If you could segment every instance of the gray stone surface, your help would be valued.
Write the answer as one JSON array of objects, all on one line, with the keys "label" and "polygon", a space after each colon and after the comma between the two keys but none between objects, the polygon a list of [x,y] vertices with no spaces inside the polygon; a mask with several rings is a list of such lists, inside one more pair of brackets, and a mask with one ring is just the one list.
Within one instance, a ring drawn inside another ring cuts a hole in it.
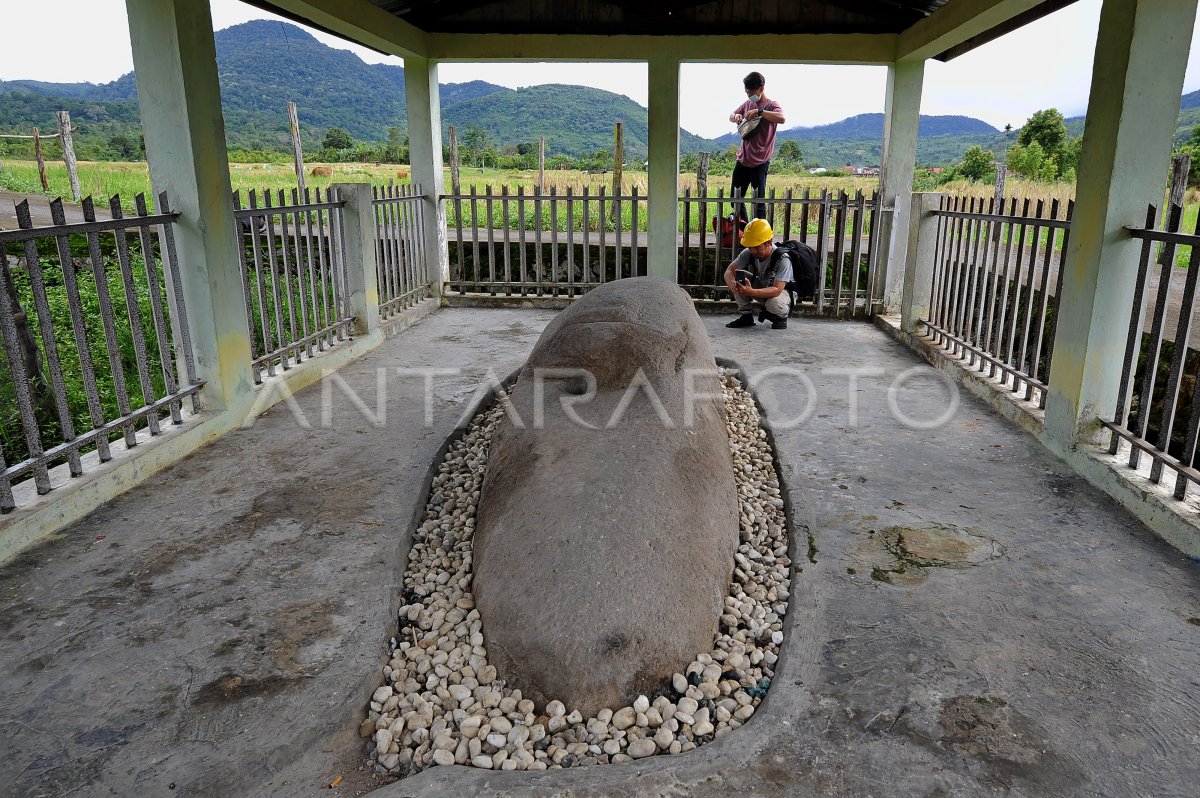
[{"label": "gray stone surface", "polygon": [[[1164,545],[1120,507],[1079,479],[1026,435],[968,396],[947,424],[930,432],[905,428],[888,413],[888,386],[905,370],[933,371],[869,324],[794,319],[787,331],[724,330],[725,317],[704,317],[716,354],[738,359],[752,376],[782,365],[803,370],[813,381],[817,402],[807,423],[781,430],[808,402],[805,386],[777,375],[763,383],[760,394],[777,426],[781,472],[799,529],[798,564],[780,667],[766,702],[744,729],[686,755],[538,775],[439,767],[384,788],[379,796],[816,796],[1113,796],[1194,796],[1200,772],[1195,753],[1200,719],[1200,568]],[[408,544],[408,521],[419,502],[431,461],[485,371],[506,374],[524,361],[551,314],[537,311],[441,311],[340,373],[373,409],[377,368],[389,368],[386,427],[378,429],[337,397],[330,427],[321,427],[319,386],[295,396],[316,429],[302,429],[283,409],[201,451],[0,570],[0,795],[332,796],[361,794],[374,783],[358,770],[366,749],[356,730],[379,675]],[[918,584],[872,580],[871,568],[892,568],[894,529],[971,530],[998,543],[1003,553],[971,565],[928,567]],[[397,366],[463,368],[462,376],[434,379],[433,428],[423,426],[422,379],[396,375]],[[941,412],[946,394],[922,379],[898,391],[899,406],[913,414]],[[274,690],[211,687],[227,675],[274,673]],[[876,368],[851,391],[841,368]],[[815,564],[806,558],[805,528],[814,531]],[[290,606],[333,606],[306,616]]]},{"label": "gray stone surface", "polygon": [[[685,291],[655,278],[637,278],[600,286],[556,317],[541,336],[511,393],[516,416],[509,414],[497,429],[481,494],[475,536],[474,589],[487,640],[489,659],[504,680],[534,700],[540,709],[555,698],[589,717],[606,707],[615,710],[661,687],[700,653],[710,651],[729,584],[738,537],[737,500],[720,389],[707,333]],[[539,401],[538,380],[544,369],[584,370],[596,379],[596,394],[585,404],[563,408],[587,382],[580,376],[545,380]],[[685,424],[685,404],[695,396],[691,419]]]}]

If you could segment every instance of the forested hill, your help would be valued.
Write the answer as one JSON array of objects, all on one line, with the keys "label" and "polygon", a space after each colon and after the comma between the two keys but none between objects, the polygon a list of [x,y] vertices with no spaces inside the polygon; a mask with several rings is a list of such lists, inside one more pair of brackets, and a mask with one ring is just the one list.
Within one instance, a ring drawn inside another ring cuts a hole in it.
[{"label": "forested hill", "polygon": [[[367,64],[350,52],[326,46],[298,26],[259,19],[216,32],[215,41],[227,137],[231,145],[251,149],[288,149],[287,100],[297,102],[305,147],[316,149],[328,128],[340,127],[362,142],[385,140],[389,126],[407,126],[403,67]],[[471,124],[485,130],[497,146],[533,142],[545,135],[548,153],[578,156],[613,147],[613,122],[623,121],[626,148],[631,157],[643,157],[646,151],[647,110],[623,95],[580,86],[542,86],[513,90],[483,81],[440,85],[443,122],[463,129]],[[136,133],[139,122],[133,74],[107,84],[73,83],[59,84],[28,80],[0,82],[0,129],[27,129],[33,126],[52,127],[54,110],[68,109],[86,137],[90,128],[107,135]],[[709,143],[687,132],[680,132],[684,151],[699,150]]]}]

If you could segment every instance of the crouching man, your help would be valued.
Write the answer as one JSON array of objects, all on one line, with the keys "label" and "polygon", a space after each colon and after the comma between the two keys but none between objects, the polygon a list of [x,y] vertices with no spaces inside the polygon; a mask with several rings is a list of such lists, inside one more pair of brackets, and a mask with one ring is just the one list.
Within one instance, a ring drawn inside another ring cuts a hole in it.
[{"label": "crouching man", "polygon": [[788,316],[791,310],[791,296],[786,286],[794,279],[791,257],[773,257],[776,248],[773,242],[773,231],[766,220],[757,218],[750,221],[743,232],[741,241],[746,248],[730,263],[724,275],[725,282],[733,294],[741,315],[725,326],[732,328],[754,327],[755,300],[761,302],[763,307],[757,321],[770,321],[772,329],[786,329]]}]

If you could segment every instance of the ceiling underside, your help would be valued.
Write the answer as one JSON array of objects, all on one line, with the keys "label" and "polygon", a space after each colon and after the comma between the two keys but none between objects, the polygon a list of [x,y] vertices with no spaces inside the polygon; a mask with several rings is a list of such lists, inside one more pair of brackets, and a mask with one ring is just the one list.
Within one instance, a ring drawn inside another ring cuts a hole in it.
[{"label": "ceiling underside", "polygon": [[[951,0],[842,0],[833,3],[820,0],[664,0],[657,2],[639,0],[369,0],[373,5],[422,31],[441,34],[580,35],[610,36],[619,35],[680,36],[771,34],[899,34],[947,4]],[[946,62],[1071,4],[1077,0],[1047,0],[932,57]],[[252,5],[350,41],[354,39],[275,5],[271,0],[243,0]]]},{"label": "ceiling underside", "polygon": [[643,0],[404,0],[370,0],[374,5],[425,31],[445,33],[644,35],[719,35],[757,33],[801,34],[848,33],[898,33],[930,14],[949,0],[844,0],[835,3],[818,0],[752,0],[734,3],[729,0],[666,0],[660,3]]}]

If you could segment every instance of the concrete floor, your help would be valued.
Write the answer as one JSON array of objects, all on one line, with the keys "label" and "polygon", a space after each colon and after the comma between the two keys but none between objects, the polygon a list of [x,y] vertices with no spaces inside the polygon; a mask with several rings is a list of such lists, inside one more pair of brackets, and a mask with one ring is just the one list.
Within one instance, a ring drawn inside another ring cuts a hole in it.
[{"label": "concrete floor", "polygon": [[[1194,796],[1200,766],[1200,566],[1180,556],[1010,424],[965,394],[950,421],[932,430],[910,430],[888,412],[888,386],[908,368],[919,376],[894,391],[895,404],[910,416],[931,419],[947,408],[949,393],[915,357],[869,324],[796,319],[786,332],[723,329],[724,317],[705,318],[717,355],[737,359],[752,376],[774,366],[805,371],[817,390],[815,413],[805,424],[775,431],[794,522],[797,566],[783,657],[767,701],[748,726],[692,753],[630,764],[534,774],[436,768],[379,790],[382,797],[451,795],[940,796]],[[551,314],[538,311],[456,309],[440,312],[340,372],[373,412],[378,384],[386,389],[386,424],[377,428],[335,389],[331,421],[322,424],[320,385],[296,396],[309,430],[281,404],[248,429],[229,435],[0,569],[0,795],[329,795],[322,787],[341,774],[340,794],[360,794],[375,786],[355,731],[383,660],[412,519],[431,460],[488,368],[501,377],[519,365]],[[808,401],[799,379],[785,373],[765,382],[759,395],[778,428]],[[395,367],[463,368],[434,380],[433,426],[425,428],[421,378],[396,374]],[[874,368],[851,395],[845,369]]]}]

